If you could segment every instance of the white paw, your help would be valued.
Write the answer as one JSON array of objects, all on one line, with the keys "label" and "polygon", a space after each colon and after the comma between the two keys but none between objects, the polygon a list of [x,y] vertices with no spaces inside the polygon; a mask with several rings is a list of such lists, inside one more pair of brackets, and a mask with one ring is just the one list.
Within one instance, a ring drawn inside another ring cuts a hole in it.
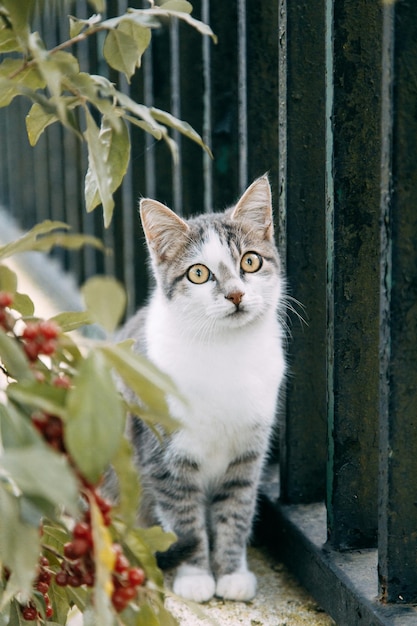
[{"label": "white paw", "polygon": [[233,600],[247,601],[253,599],[256,593],[256,577],[252,572],[248,571],[244,572],[238,572],[220,577],[216,586],[216,596],[226,599]]},{"label": "white paw", "polygon": [[184,574],[177,574],[173,584],[173,589],[174,593],[186,599],[192,600],[196,602],[205,602],[209,600],[213,597],[215,590],[215,582],[213,577],[209,573],[198,572],[200,573]]}]

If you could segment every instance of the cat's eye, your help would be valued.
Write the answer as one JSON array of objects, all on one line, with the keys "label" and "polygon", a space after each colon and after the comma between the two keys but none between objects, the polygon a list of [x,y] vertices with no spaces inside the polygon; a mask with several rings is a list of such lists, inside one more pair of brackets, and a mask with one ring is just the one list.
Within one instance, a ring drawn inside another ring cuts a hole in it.
[{"label": "cat's eye", "polygon": [[195,264],[188,269],[187,274],[187,278],[193,283],[198,284],[202,284],[206,282],[210,279],[212,275],[209,269],[205,265],[201,264]]},{"label": "cat's eye", "polygon": [[253,273],[258,271],[262,267],[263,261],[262,256],[255,252],[248,252],[243,255],[241,262],[241,268],[244,272],[249,273]]}]

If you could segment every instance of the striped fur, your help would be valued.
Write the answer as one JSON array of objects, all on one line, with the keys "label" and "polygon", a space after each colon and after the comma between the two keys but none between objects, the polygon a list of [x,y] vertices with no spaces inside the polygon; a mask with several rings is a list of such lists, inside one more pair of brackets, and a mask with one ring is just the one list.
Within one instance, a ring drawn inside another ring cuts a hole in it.
[{"label": "striped fur", "polygon": [[[197,601],[205,601],[214,596],[246,601],[255,595],[256,579],[246,566],[246,547],[255,510],[257,490],[274,420],[278,391],[285,369],[282,347],[282,332],[278,315],[283,297],[283,281],[278,254],[274,243],[270,187],[266,176],[254,182],[235,206],[223,213],[207,214],[185,221],[156,201],[146,199],[141,201],[141,217],[150,253],[156,286],[148,305],[128,321],[122,336],[136,339],[136,347],[172,378],[186,402],[170,398],[169,405],[172,414],[182,426],[162,444],[141,421],[133,421],[131,432],[144,491],[141,515],[143,524],[159,523],[182,538],[191,538],[194,550],[176,570],[174,592]],[[194,284],[186,274],[193,264],[203,264],[210,272],[210,278],[204,284]],[[262,265],[257,272],[245,272],[239,264],[246,252],[254,252],[262,257]]]}]

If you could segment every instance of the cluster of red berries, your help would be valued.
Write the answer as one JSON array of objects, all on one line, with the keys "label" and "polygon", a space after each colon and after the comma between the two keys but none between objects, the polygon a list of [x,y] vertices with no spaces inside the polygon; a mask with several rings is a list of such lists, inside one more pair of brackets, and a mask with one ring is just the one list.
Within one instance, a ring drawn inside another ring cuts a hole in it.
[{"label": "cluster of red berries", "polygon": [[53,321],[42,320],[37,322],[29,322],[24,329],[22,335],[24,350],[29,360],[33,362],[41,355],[52,356],[56,350],[58,334],[60,329]]},{"label": "cluster of red berries", "polygon": [[[55,583],[59,586],[63,587],[67,586],[76,587],[83,585],[90,587],[94,586],[95,577],[94,544],[89,511],[87,511],[83,521],[78,522],[74,527],[71,540],[64,545],[64,558],[61,565],[61,569],[55,574]],[[114,542],[113,546],[115,561],[112,576],[113,587],[112,598],[112,604],[117,613],[124,610],[137,593],[137,589],[145,583],[145,574],[142,568],[131,565],[120,544]],[[111,504],[93,490],[94,498],[102,514],[105,525],[110,525],[110,518]]]},{"label": "cluster of red berries", "polygon": [[[38,575],[34,583],[34,589],[38,592],[42,594],[45,605],[45,616],[47,619],[51,618],[53,614],[53,610],[48,593],[52,576],[48,568],[49,566],[49,561],[46,557],[42,556],[39,562],[39,570]],[[31,599],[27,605],[21,607],[21,612],[24,619],[28,621],[34,621],[42,617],[35,604]]]},{"label": "cluster of red berries", "polygon": [[57,416],[41,412],[37,412],[32,415],[32,422],[35,427],[41,434],[46,441],[57,451],[66,452],[65,447],[63,435],[64,435],[62,420]]},{"label": "cluster of red berries", "polygon": [[0,291],[0,327],[6,330],[10,330],[10,324],[9,315],[7,309],[12,305],[13,301],[13,296],[10,292]]},{"label": "cluster of red berries", "polygon": [[135,597],[137,593],[137,589],[143,585],[145,581],[145,572],[139,567],[132,567],[123,552],[122,547],[118,544],[113,544],[113,550],[115,551],[116,557],[112,578],[113,584],[112,603],[116,612],[122,612]]},{"label": "cluster of red berries", "polygon": [[[66,452],[64,440],[64,426],[60,417],[41,411],[37,411],[32,414],[32,423],[42,436],[53,448],[59,452]],[[68,390],[71,386],[71,381],[67,376],[63,375],[61,376],[57,376],[52,382],[53,387],[62,387]]]},{"label": "cluster of red berries", "polygon": [[[65,453],[66,451],[64,440],[64,430],[63,423],[60,417],[40,411],[36,411],[31,417],[33,424],[47,442],[56,450]],[[65,375],[61,375],[54,378],[52,382],[52,386],[69,389],[71,385],[71,380]]]}]

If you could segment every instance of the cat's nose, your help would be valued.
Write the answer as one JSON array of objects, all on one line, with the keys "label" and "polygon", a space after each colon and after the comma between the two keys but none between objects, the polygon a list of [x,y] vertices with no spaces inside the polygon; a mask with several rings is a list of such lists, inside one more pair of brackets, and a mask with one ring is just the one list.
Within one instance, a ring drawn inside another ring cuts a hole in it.
[{"label": "cat's nose", "polygon": [[238,306],[241,302],[243,298],[244,294],[244,292],[240,291],[237,290],[232,292],[225,296],[225,298],[231,301],[234,305]]}]

